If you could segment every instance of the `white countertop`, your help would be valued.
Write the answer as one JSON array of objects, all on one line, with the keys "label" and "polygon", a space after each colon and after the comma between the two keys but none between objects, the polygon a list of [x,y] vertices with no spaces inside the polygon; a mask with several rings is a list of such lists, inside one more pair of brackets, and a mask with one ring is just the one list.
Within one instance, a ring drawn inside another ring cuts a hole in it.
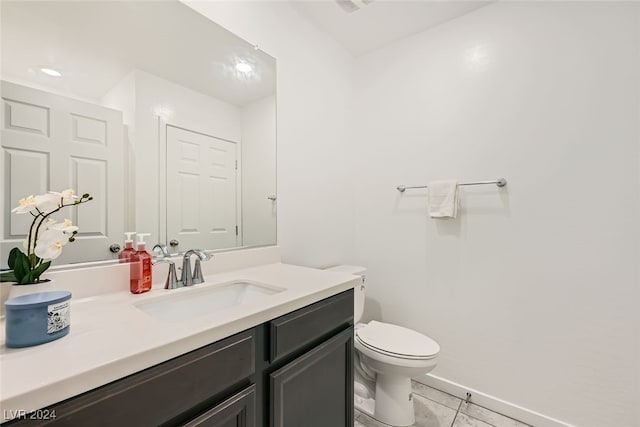
[{"label": "white countertop", "polygon": [[174,290],[154,289],[148,293],[135,295],[123,290],[82,298],[72,298],[71,311],[71,329],[67,336],[49,343],[22,349],[9,349],[4,344],[4,322],[1,323],[0,341],[0,413],[4,415],[0,422],[6,421],[7,414],[20,410],[28,411],[42,408],[74,396],[255,326],[302,307],[354,287],[359,281],[352,275],[284,264],[280,262],[206,275],[206,283],[194,285],[193,289],[216,285],[235,280],[247,280],[287,288],[281,292],[267,296],[259,300],[190,319],[160,320],[135,307],[133,303],[172,294],[189,292],[192,288],[182,288]]}]

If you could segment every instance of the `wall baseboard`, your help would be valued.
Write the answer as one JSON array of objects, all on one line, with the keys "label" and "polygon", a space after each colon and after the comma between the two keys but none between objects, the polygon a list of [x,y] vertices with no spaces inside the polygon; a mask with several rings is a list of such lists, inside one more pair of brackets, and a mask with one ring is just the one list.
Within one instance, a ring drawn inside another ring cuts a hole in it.
[{"label": "wall baseboard", "polygon": [[427,374],[422,376],[413,378],[415,381],[448,393],[464,400],[467,393],[472,393],[471,402],[496,412],[526,423],[536,427],[576,427],[570,424],[550,417],[476,390],[431,374]]}]

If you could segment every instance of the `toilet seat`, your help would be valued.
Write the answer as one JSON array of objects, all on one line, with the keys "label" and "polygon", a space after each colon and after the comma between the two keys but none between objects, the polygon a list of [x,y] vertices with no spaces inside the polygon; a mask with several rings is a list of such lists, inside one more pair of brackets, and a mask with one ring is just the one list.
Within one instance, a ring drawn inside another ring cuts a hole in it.
[{"label": "toilet seat", "polygon": [[356,329],[356,340],[361,344],[374,352],[397,358],[417,360],[426,360],[434,358],[438,355],[440,348],[438,344],[430,338],[413,330],[391,324],[376,321],[372,321]]}]

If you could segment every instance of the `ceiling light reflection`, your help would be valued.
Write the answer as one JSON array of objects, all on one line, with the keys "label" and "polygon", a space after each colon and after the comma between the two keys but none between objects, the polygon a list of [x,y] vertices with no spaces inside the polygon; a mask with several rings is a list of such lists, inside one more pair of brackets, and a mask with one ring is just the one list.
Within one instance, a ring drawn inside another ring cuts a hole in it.
[{"label": "ceiling light reflection", "polygon": [[40,70],[43,73],[49,76],[54,77],[61,77],[62,75],[63,74],[59,71],[55,69],[47,67],[41,67]]},{"label": "ceiling light reflection", "polygon": [[481,44],[479,43],[469,49],[465,53],[465,61],[470,69],[481,70],[487,67],[489,63],[489,54],[488,49],[486,44]]}]

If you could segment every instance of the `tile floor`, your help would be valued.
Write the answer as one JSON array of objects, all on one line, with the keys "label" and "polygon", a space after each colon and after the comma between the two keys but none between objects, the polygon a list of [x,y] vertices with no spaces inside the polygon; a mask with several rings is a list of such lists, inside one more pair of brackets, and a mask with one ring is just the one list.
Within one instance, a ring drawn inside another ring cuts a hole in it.
[{"label": "tile floor", "polygon": [[[476,405],[472,403],[466,403],[461,399],[419,383],[412,382],[416,417],[415,427],[531,427],[526,424]],[[386,425],[356,410],[355,427],[386,427]]]}]

